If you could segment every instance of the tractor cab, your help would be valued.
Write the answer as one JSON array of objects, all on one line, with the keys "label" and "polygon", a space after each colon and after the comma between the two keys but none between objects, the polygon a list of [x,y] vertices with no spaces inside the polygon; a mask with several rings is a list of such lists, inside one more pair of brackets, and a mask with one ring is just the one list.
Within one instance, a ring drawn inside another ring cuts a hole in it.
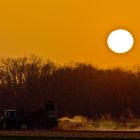
[{"label": "tractor cab", "polygon": [[15,119],[16,117],[16,110],[13,110],[8,109],[4,110],[4,117],[10,119]]},{"label": "tractor cab", "polygon": [[8,128],[6,129],[10,128],[8,129],[13,128],[14,128],[14,124],[16,120],[16,110],[7,109],[3,109],[3,110],[0,114],[0,128],[4,129]]}]

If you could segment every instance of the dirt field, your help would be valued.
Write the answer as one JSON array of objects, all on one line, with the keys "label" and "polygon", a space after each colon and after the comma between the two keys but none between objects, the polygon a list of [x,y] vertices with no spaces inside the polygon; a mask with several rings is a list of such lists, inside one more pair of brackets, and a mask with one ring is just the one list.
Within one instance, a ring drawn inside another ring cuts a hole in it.
[{"label": "dirt field", "polygon": [[30,137],[34,138],[32,137],[48,138],[46,139],[50,138],[54,139],[59,138],[76,139],[75,138],[77,139],[90,138],[94,139],[92,138],[103,138],[107,139],[114,138],[131,138],[140,139],[140,131],[49,131],[41,130],[25,131],[27,130],[23,131],[24,130],[20,131],[6,131],[2,130],[1,132],[0,130],[0,140],[1,138],[1,137],[6,136],[6,137],[8,136],[12,137],[10,136],[17,137]]}]

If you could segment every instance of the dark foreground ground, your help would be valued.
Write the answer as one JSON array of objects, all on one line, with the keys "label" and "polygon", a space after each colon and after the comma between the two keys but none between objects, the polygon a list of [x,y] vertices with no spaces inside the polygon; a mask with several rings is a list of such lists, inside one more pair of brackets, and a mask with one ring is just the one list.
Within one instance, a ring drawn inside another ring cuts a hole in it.
[{"label": "dark foreground ground", "polygon": [[[106,140],[115,140],[113,139],[118,140],[124,140],[124,139],[125,138],[115,138],[117,139],[113,138],[54,138],[40,137],[0,137],[0,140],[103,140],[101,139]],[[136,140],[135,138],[131,139],[127,138],[129,139],[125,139],[125,140]]]},{"label": "dark foreground ground", "polygon": [[0,131],[0,140],[60,140],[64,139],[71,140],[98,140],[103,139],[107,140],[116,139],[126,139],[124,140],[131,139],[140,139],[140,131],[47,131],[43,130],[23,131],[2,131],[4,130]]}]

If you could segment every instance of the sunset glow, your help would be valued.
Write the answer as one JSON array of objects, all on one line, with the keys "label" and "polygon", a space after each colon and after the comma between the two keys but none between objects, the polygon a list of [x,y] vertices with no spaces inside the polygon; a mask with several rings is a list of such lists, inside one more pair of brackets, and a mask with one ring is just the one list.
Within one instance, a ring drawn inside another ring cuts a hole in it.
[{"label": "sunset glow", "polygon": [[[140,64],[139,58],[140,42],[140,27],[139,10],[140,0],[115,0],[117,1],[109,0],[87,0],[89,1],[81,0],[68,0],[70,1],[62,0],[26,0],[22,1],[16,0],[11,1],[0,1],[0,20],[1,18],[0,27],[0,58],[7,57],[18,57],[30,54],[35,54],[40,56],[45,59],[49,59],[59,64],[63,64],[71,62],[87,62],[98,66],[102,68],[127,67],[131,68],[135,65]],[[132,50],[127,53],[123,55],[117,55],[109,50],[106,42],[108,34],[114,30],[119,28],[128,30],[134,36],[135,42]]]}]

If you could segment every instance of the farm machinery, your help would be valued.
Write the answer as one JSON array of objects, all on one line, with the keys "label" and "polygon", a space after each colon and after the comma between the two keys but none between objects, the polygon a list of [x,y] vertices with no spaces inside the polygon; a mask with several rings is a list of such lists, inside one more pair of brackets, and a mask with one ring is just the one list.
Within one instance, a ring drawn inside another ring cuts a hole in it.
[{"label": "farm machinery", "polygon": [[57,126],[57,113],[54,109],[54,103],[51,101],[47,101],[45,104],[44,109],[41,111],[30,112],[20,111],[9,109],[2,109],[0,113],[0,128],[3,129],[19,129],[23,128],[27,129],[40,128],[45,128],[49,129],[53,128]]}]

